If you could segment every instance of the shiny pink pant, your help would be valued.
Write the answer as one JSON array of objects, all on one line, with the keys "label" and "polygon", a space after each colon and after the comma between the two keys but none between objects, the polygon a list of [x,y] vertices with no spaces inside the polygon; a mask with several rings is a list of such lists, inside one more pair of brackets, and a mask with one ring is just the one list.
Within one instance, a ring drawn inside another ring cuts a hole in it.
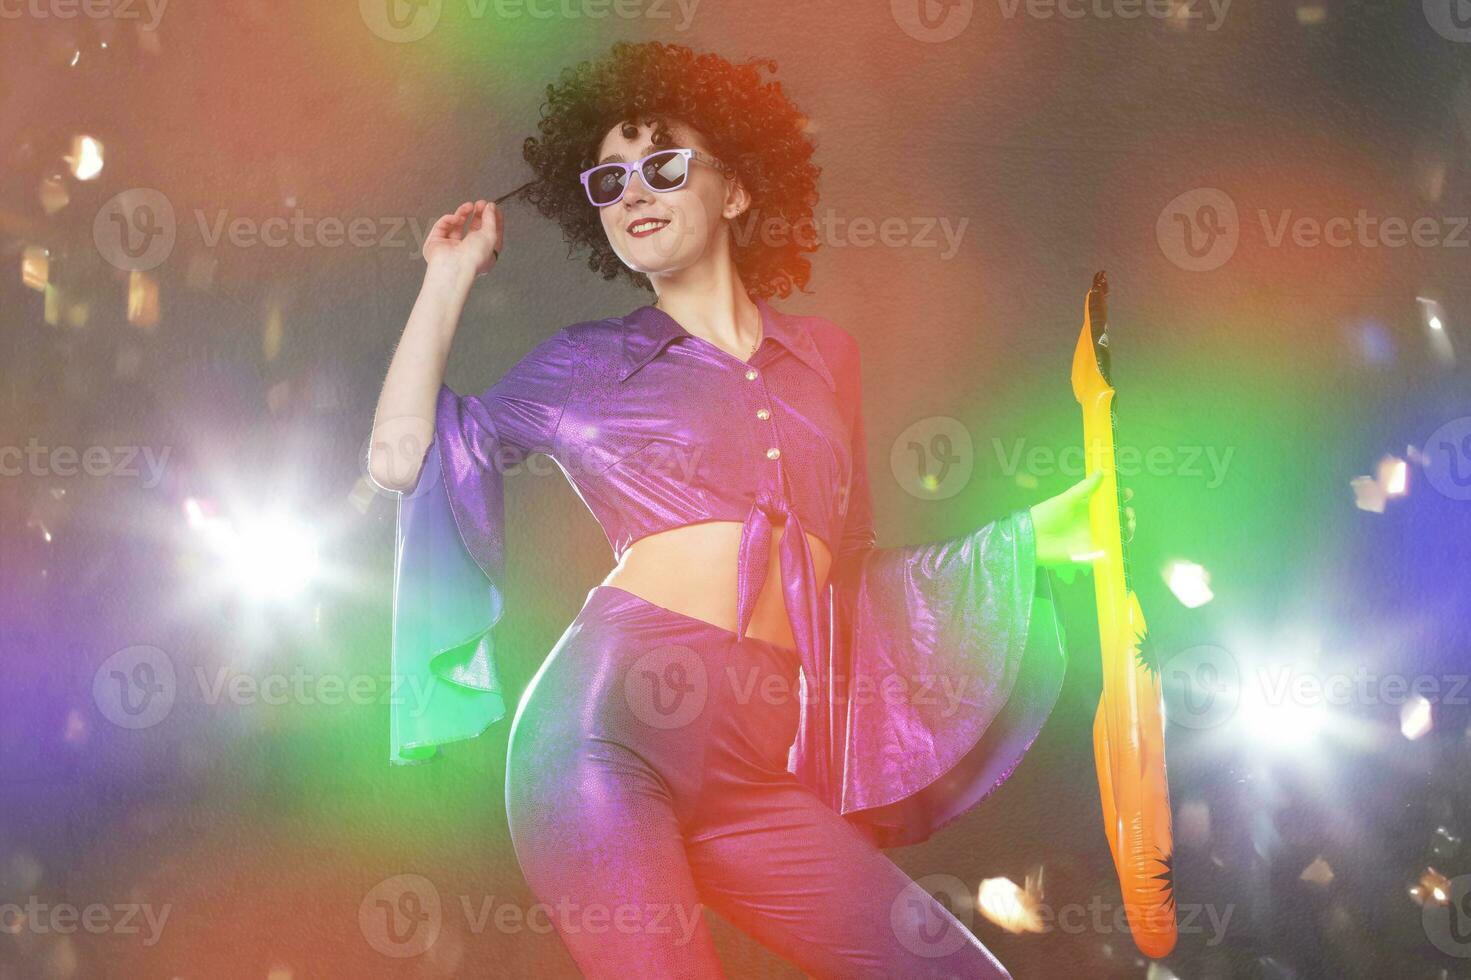
[{"label": "shiny pink pant", "polygon": [[813,977],[1010,977],[1002,966],[956,917],[803,785],[785,768],[798,723],[797,652],[665,609],[617,587],[596,586],[536,677],[518,709],[511,733],[506,799],[512,838],[525,877],[582,972],[590,978],[722,977],[722,972],[703,913],[709,907]]}]

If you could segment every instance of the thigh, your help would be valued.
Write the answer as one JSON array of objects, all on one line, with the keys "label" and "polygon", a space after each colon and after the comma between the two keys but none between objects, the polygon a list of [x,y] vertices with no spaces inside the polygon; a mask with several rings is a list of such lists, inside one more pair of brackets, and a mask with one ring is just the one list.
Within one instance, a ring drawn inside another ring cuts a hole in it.
[{"label": "thigh", "polygon": [[[699,777],[699,719],[679,731],[666,731],[641,722],[640,683],[649,666],[643,652],[668,640],[659,620],[646,622],[640,606],[623,610],[601,593],[565,633],[524,696],[512,726],[506,773],[506,805],[512,844],[524,875],[539,903],[538,918],[549,918],[585,976],[623,980],[638,976],[723,977],[685,852],[681,820]],[[677,637],[690,652],[705,649],[692,638]]]},{"label": "thigh", "polygon": [[742,800],[686,847],[702,899],[746,932],[814,977],[956,977],[1009,978],[1010,974],[946,907],[913,881],[868,840],[795,779],[744,793]]},{"label": "thigh", "polygon": [[510,774],[518,777],[508,784],[507,805],[512,842],[523,874],[539,905],[534,919],[551,922],[585,977],[622,980],[645,975],[714,978],[723,976],[685,852],[678,822],[659,781],[636,755],[615,743],[587,742],[579,751],[562,754],[557,764],[529,773],[523,764]]}]

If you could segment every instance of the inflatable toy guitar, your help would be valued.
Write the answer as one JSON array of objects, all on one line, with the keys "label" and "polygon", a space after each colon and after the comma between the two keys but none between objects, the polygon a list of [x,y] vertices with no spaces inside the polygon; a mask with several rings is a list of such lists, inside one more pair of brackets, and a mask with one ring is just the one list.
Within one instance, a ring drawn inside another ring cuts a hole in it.
[{"label": "inflatable toy guitar", "polygon": [[1072,362],[1071,383],[1083,415],[1086,476],[1102,470],[1102,484],[1090,500],[1090,529],[1100,551],[1091,557],[1102,654],[1102,694],[1094,722],[1093,739],[1105,830],[1115,864],[1130,928],[1139,950],[1152,958],[1164,957],[1172,950],[1177,940],[1176,908],[1173,890],[1173,850],[1164,743],[1164,720],[1157,653],[1149,641],[1146,622],[1131,583],[1125,542],[1122,536],[1124,503],[1117,483],[1115,453],[1116,393],[1110,382],[1110,354],[1107,327],[1107,276],[1099,271],[1086,297],[1082,329]]}]

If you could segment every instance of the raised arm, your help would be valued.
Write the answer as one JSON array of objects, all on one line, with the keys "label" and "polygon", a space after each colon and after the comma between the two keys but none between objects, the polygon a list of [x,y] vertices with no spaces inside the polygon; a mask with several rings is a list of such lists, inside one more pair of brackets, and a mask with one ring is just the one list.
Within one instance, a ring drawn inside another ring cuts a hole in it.
[{"label": "raised arm", "polygon": [[437,401],[452,343],[470,288],[476,277],[493,269],[502,240],[501,220],[495,204],[482,201],[466,203],[437,221],[423,247],[427,266],[423,283],[389,366],[376,408],[368,463],[371,480],[386,490],[405,493],[416,485],[434,429]]}]

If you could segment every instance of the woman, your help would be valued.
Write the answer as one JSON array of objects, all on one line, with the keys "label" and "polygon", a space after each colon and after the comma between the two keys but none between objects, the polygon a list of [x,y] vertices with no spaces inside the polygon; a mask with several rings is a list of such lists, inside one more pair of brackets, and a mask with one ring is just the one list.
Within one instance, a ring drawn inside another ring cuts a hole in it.
[{"label": "woman", "polygon": [[878,848],[922,840],[989,794],[1018,764],[1055,702],[1065,661],[1043,568],[1089,552],[1086,501],[1096,480],[955,539],[910,547],[874,547],[857,346],[835,323],[777,312],[765,298],[806,284],[810,246],[792,235],[739,237],[736,226],[797,228],[811,218],[817,173],[800,113],[752,67],[658,43],[615,45],[607,59],[565,71],[524,154],[538,176],[529,196],[606,278],[624,274],[658,296],[636,312],[560,329],[480,396],[458,396],[441,379],[470,283],[493,268],[505,237],[498,208],[481,199],[441,218],[425,246],[427,277],[389,369],[376,414],[371,474],[401,497],[395,591],[394,678],[426,685],[428,700],[394,699],[393,762],[429,759],[443,742],[475,736],[506,713],[493,662],[494,626],[503,611],[503,470],[536,450],[553,456],[607,533],[616,559],[530,684],[512,723],[507,776],[509,827],[521,867],[583,973],[595,977],[722,975],[701,910],[708,905],[813,976],[1008,976],[1004,969],[946,908],[908,879]]}]

